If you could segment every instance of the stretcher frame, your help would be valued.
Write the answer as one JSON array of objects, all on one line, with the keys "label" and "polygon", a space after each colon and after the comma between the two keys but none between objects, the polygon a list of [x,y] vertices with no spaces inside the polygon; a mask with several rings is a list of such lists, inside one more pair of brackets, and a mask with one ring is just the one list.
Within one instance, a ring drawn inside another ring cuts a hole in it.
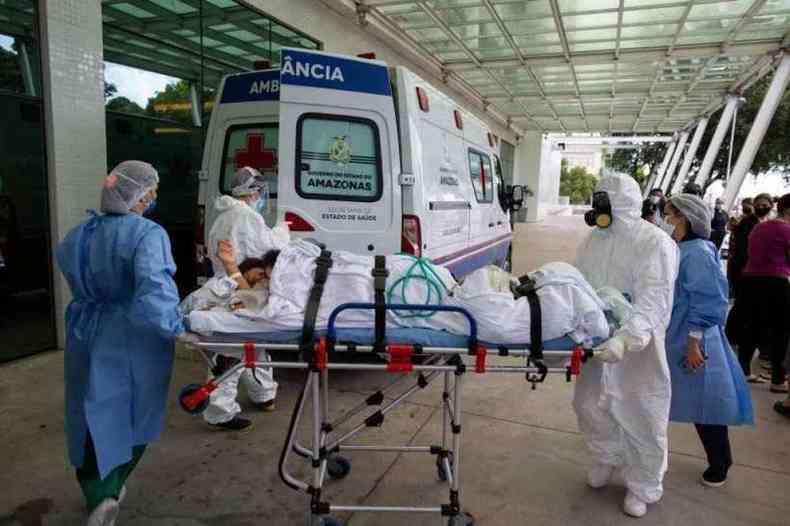
[{"label": "stretcher frame", "polygon": [[[470,330],[467,347],[444,347],[380,341],[370,345],[337,342],[336,320],[342,312],[350,310],[374,310],[382,307],[373,303],[346,303],[335,308],[328,320],[327,333],[311,346],[283,343],[219,343],[203,342],[194,345],[210,367],[214,366],[211,354],[237,355],[243,359],[203,385],[192,384],[185,387],[179,397],[180,406],[187,412],[199,414],[208,406],[210,392],[242,368],[264,367],[306,370],[305,381],[295,404],[278,464],[279,476],[288,487],[311,496],[307,524],[311,526],[334,526],[342,524],[329,515],[335,512],[393,512],[441,514],[450,526],[473,525],[475,519],[461,508],[462,391],[465,375],[472,371],[476,374],[500,373],[523,374],[533,389],[550,374],[565,374],[567,382],[580,373],[582,363],[593,356],[593,351],[580,345],[568,350],[534,351],[526,347],[499,346],[492,350],[477,342],[477,321],[464,308],[442,305],[384,305],[385,310],[400,311],[457,312],[466,317]],[[351,463],[339,454],[344,451],[369,452],[425,453],[436,456],[437,478],[448,483],[450,501],[434,506],[368,506],[337,504],[322,499],[327,476],[334,479],[346,478],[351,469]],[[357,445],[348,442],[370,427],[381,427],[387,415],[441,375],[443,379],[441,444],[432,445]],[[334,370],[385,371],[402,376],[330,422],[329,372]],[[305,413],[308,398],[312,405],[311,444],[305,447],[297,440],[297,431]],[[301,480],[288,468],[292,453],[309,460],[312,472],[309,480]],[[329,359],[362,352],[374,353],[384,358],[386,363],[354,363]],[[263,352],[264,360],[259,359],[259,351],[299,351],[297,361],[273,361]],[[488,355],[525,357],[524,365],[487,365]],[[387,400],[384,395],[410,377],[410,373],[417,373],[416,382]],[[337,429],[373,407],[379,408],[341,434]],[[543,357],[568,358],[565,367],[546,367]],[[465,357],[474,358],[474,363],[467,363]]]}]

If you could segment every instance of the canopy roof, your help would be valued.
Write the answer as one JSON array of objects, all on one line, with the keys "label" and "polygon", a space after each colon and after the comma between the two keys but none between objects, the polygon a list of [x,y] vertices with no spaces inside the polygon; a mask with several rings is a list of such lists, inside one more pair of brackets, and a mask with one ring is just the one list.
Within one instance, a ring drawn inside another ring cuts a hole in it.
[{"label": "canopy roof", "polygon": [[[190,80],[204,79],[207,85],[216,85],[222,74],[252,69],[255,61],[268,59],[275,65],[279,60],[279,49],[285,47],[321,48],[320,42],[271,17],[231,0],[102,0],[104,59],[109,61]],[[1,0],[0,5],[0,32],[18,36],[35,34],[35,16],[29,0]]]},{"label": "canopy roof", "polygon": [[778,50],[787,45],[790,28],[790,0],[364,0],[361,10],[370,20],[379,22],[440,65],[448,77],[460,82],[478,96],[491,112],[520,129],[556,132],[657,133],[676,131],[719,108],[727,93],[740,93],[760,77],[770,72]]}]

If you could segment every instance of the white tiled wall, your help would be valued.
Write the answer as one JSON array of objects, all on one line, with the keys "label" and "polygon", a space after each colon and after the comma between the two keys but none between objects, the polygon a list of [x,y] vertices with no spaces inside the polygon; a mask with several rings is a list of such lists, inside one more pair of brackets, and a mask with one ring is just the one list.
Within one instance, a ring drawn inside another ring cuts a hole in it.
[{"label": "white tiled wall", "polygon": [[[103,76],[101,13],[100,0],[40,0],[41,36],[48,166],[53,248],[69,229],[84,219],[86,209],[98,207],[101,181],[106,171],[106,145]],[[63,312],[68,300],[68,289],[59,272],[55,268],[55,295],[59,342],[63,345]]]}]

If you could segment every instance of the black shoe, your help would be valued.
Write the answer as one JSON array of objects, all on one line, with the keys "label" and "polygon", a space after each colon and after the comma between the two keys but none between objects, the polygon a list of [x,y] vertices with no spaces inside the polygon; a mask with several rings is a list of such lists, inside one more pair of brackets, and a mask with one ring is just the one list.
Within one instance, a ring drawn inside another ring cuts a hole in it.
[{"label": "black shoe", "polygon": [[782,401],[776,401],[773,407],[775,411],[781,415],[785,416],[790,418],[790,406],[785,405]]},{"label": "black shoe", "polygon": [[727,477],[726,471],[722,473],[720,470],[715,470],[712,468],[708,468],[703,474],[700,482],[706,486],[715,488],[723,486],[726,483]]},{"label": "black shoe", "polygon": [[238,416],[237,416],[229,421],[216,424],[209,424],[210,428],[220,431],[228,431],[245,432],[252,429],[252,421]]},{"label": "black shoe", "polygon": [[265,402],[255,402],[253,405],[258,409],[264,412],[273,412],[276,408],[275,398]]}]

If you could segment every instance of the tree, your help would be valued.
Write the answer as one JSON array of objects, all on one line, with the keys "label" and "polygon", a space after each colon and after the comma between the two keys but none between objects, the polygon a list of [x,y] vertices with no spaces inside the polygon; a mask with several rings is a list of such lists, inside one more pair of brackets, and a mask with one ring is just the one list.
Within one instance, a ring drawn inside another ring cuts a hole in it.
[{"label": "tree", "polygon": [[115,112],[144,115],[146,113],[144,108],[143,108],[134,102],[125,97],[116,97],[110,100],[106,105],[106,110]]},{"label": "tree", "polygon": [[117,87],[114,83],[110,83],[105,80],[104,83],[104,96],[106,100],[113,98],[117,92]]},{"label": "tree", "polygon": [[192,124],[191,106],[190,82],[185,80],[179,80],[166,85],[164,90],[156,93],[155,96],[148,99],[148,103],[145,110],[147,114],[158,117],[164,117]]},{"label": "tree", "polygon": [[[790,136],[787,132],[790,127],[790,89],[783,97],[751,167],[751,172],[758,175],[771,171],[781,171],[790,182]],[[771,81],[770,76],[756,83],[746,94],[746,100],[739,108],[737,113],[732,161],[734,165]],[[653,170],[660,163],[669,144],[652,143],[635,150],[615,150],[610,164],[613,168],[634,174],[637,168],[646,164]],[[722,114],[722,109],[711,116],[708,124],[690,168],[689,174],[693,175],[698,171]],[[726,178],[730,146],[730,135],[729,130],[715,160],[708,183]]]},{"label": "tree", "polygon": [[576,166],[569,169],[568,164],[566,160],[561,160],[560,194],[569,197],[571,204],[584,204],[589,202],[597,182],[596,177],[588,173],[586,169],[582,166]]}]

